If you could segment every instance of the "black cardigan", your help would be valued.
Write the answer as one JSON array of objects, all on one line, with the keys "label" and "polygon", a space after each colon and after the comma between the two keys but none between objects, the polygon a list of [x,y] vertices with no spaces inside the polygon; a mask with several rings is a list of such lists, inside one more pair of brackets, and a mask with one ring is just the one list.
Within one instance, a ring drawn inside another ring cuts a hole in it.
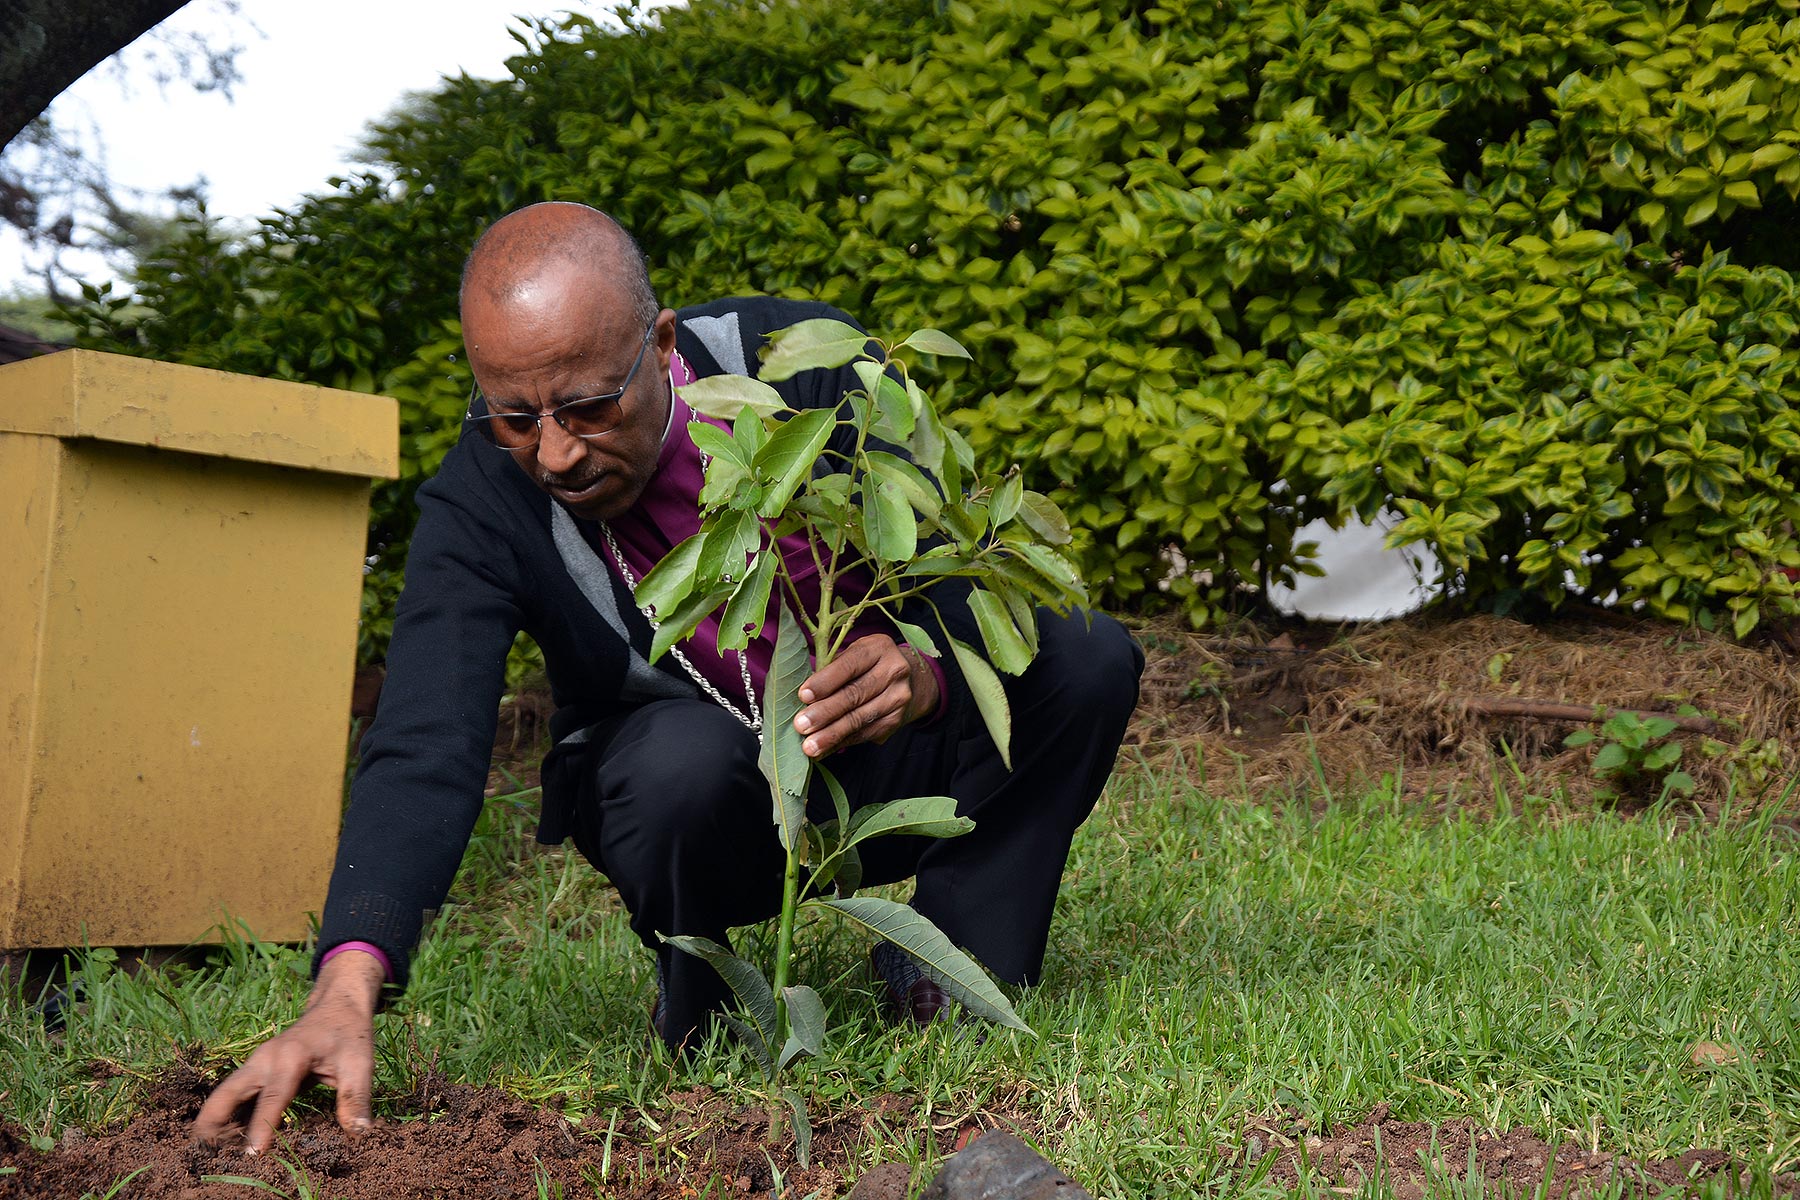
[{"label": "black cardigan", "polygon": [[[346,941],[366,941],[382,949],[394,968],[393,986],[404,988],[425,912],[442,905],[483,804],[507,654],[517,632],[525,630],[542,649],[555,705],[550,731],[556,743],[631,703],[623,698],[630,651],[577,585],[552,539],[552,500],[510,460],[467,427],[434,476],[418,492],[420,516],[411,542],[378,711],[362,745],[321,925],[318,954]],[[714,338],[735,318],[743,364],[754,374],[767,333],[811,317],[851,318],[823,304],[754,298],[719,301],[678,313],[677,348],[700,377],[728,371],[691,326],[710,321]],[[791,408],[832,407],[861,381],[848,369],[808,371],[773,385]],[[555,749],[546,760],[540,840],[559,842],[565,834],[572,784]],[[932,594],[959,640],[980,646],[961,581],[946,580]],[[653,633],[611,571],[605,575],[639,656],[647,656]],[[941,660],[955,702],[965,690],[951,655]],[[684,680],[666,658],[657,666]]]}]

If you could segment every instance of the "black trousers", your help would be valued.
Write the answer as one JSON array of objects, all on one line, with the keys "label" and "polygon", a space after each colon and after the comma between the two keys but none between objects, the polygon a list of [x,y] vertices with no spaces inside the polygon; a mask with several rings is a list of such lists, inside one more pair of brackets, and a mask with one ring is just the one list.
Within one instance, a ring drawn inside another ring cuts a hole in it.
[{"label": "black trousers", "polygon": [[[1090,813],[1110,772],[1136,699],[1144,655],[1129,634],[1109,616],[1061,617],[1040,610],[1040,654],[1020,677],[1003,676],[1012,712],[1012,771],[1005,769],[966,690],[954,686],[941,718],[904,728],[884,744],[857,746],[824,760],[857,807],[917,795],[953,795],[976,829],[955,839],[882,837],[861,844],[865,885],[917,877],[913,906],[1003,981],[1031,985],[1040,975],[1053,908],[1073,834]],[[784,859],[774,828],[768,786],[757,766],[759,739],[724,710],[704,699],[656,701],[603,723],[592,731],[573,813],[573,840],[580,851],[617,886],[638,937],[659,956],[668,985],[665,1037],[674,1045],[691,1038],[712,1011],[730,1005],[729,989],[706,962],[660,944],[657,933],[701,935],[728,945],[727,930],[778,915]]]}]

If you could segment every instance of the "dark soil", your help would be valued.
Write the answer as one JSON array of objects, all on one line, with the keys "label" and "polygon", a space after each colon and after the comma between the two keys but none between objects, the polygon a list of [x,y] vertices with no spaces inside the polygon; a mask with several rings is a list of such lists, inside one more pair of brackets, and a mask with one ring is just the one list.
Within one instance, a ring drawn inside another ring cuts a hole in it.
[{"label": "dark soil", "polygon": [[[213,1146],[192,1142],[189,1128],[212,1082],[192,1066],[177,1065],[146,1088],[140,1115],[119,1130],[90,1134],[71,1129],[49,1153],[34,1149],[24,1131],[0,1125],[0,1172],[0,1198],[104,1196],[118,1181],[139,1171],[118,1195],[136,1200],[244,1200],[273,1192],[239,1181],[256,1180],[295,1200],[310,1196],[335,1200],[474,1200],[559,1194],[641,1200],[770,1195],[779,1170],[789,1196],[842,1197],[866,1167],[858,1148],[877,1139],[890,1146],[911,1115],[912,1102],[896,1095],[837,1114],[814,1114],[810,1168],[797,1167],[791,1135],[771,1146],[765,1110],[735,1104],[705,1087],[669,1094],[655,1113],[607,1112],[575,1125],[559,1114],[494,1089],[463,1086],[430,1076],[397,1106],[402,1118],[379,1121],[371,1132],[352,1139],[323,1111],[290,1119],[274,1151],[248,1158],[237,1144]],[[1002,1126],[1030,1135],[1016,1122],[985,1114],[963,1127],[962,1138],[977,1128]],[[941,1134],[940,1154],[955,1149],[958,1130]]]},{"label": "dark soil", "polygon": [[1621,710],[1675,716],[1691,710],[1705,718],[1705,729],[1674,732],[1680,767],[1697,785],[1687,806],[1710,818],[1727,803],[1738,812],[1779,801],[1800,768],[1800,640],[1767,634],[1753,643],[1609,610],[1592,610],[1533,626],[1489,615],[1454,617],[1427,614],[1375,625],[1254,624],[1197,632],[1171,616],[1131,622],[1148,660],[1122,766],[1183,770],[1212,791],[1233,794],[1353,792],[1390,778],[1409,799],[1479,804],[1534,794],[1574,808],[1601,802],[1632,812],[1659,798],[1660,776],[1599,779],[1590,764],[1602,740],[1568,749],[1566,736],[1597,721],[1548,714]]},{"label": "dark soil", "polygon": [[[1335,1191],[1360,1190],[1364,1181],[1382,1177],[1394,1200],[1418,1200],[1428,1192],[1443,1195],[1467,1195],[1469,1190],[1445,1185],[1476,1178],[1503,1195],[1527,1196],[1543,1185],[1545,1197],[1579,1197],[1601,1188],[1617,1188],[1622,1195],[1686,1194],[1711,1181],[1724,1182],[1729,1194],[1748,1193],[1748,1174],[1719,1150],[1695,1149],[1671,1158],[1636,1161],[1600,1149],[1570,1145],[1553,1146],[1525,1128],[1491,1132],[1466,1119],[1440,1124],[1394,1121],[1383,1104],[1364,1121],[1322,1137],[1284,1134],[1276,1124],[1247,1131],[1243,1154],[1250,1160],[1274,1152],[1271,1179],[1291,1187],[1305,1171]],[[1800,1195],[1800,1178],[1787,1174],[1774,1180],[1774,1194],[1786,1197]]]},{"label": "dark soil", "polygon": [[[328,1200],[473,1200],[550,1195],[648,1200],[773,1196],[774,1168],[786,1184],[780,1198],[844,1198],[863,1173],[870,1176],[855,1200],[916,1195],[927,1180],[910,1177],[903,1163],[870,1167],[857,1151],[878,1136],[888,1145],[911,1115],[911,1102],[895,1095],[815,1121],[811,1167],[798,1169],[791,1139],[769,1144],[764,1110],[735,1105],[705,1087],[671,1094],[658,1112],[587,1118],[581,1125],[497,1090],[462,1086],[428,1078],[407,1102],[411,1117],[381,1122],[362,1138],[349,1138],[322,1112],[291,1121],[275,1152],[250,1159],[236,1146],[193,1143],[188,1129],[210,1085],[198,1070],[178,1065],[147,1089],[143,1112],[120,1130],[89,1135],[70,1130],[52,1152],[37,1151],[19,1129],[0,1127],[0,1183],[0,1199],[99,1196],[130,1175],[119,1196],[151,1200],[242,1200],[262,1193]],[[1634,1161],[1592,1148],[1550,1145],[1528,1130],[1486,1131],[1463,1119],[1440,1125],[1394,1121],[1382,1105],[1364,1121],[1320,1138],[1282,1118],[1246,1126],[1240,1146],[1218,1148],[1243,1173],[1262,1166],[1274,1182],[1292,1187],[1309,1170],[1313,1183],[1347,1195],[1380,1174],[1396,1200],[1414,1200],[1472,1175],[1521,1196],[1547,1183],[1550,1197],[1578,1197],[1615,1184],[1624,1195],[1686,1194],[1715,1179],[1740,1192],[1749,1183],[1738,1166],[1717,1150],[1694,1150],[1666,1160]],[[941,1154],[960,1149],[986,1128],[1009,1128],[1041,1143],[1042,1135],[1001,1114],[985,1114],[939,1136]],[[1800,1179],[1785,1175],[1774,1182],[1777,1197],[1800,1197]]]}]

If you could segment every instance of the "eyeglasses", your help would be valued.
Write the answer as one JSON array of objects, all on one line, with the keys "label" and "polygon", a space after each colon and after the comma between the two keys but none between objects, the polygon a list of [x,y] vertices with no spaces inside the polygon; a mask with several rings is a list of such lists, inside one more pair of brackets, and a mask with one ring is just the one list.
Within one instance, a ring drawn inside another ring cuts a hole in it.
[{"label": "eyeglasses", "polygon": [[655,330],[654,324],[646,332],[623,383],[611,392],[569,401],[543,413],[528,410],[490,409],[485,413],[476,413],[477,402],[488,408],[478,384],[472,386],[469,407],[465,419],[476,423],[480,431],[492,444],[507,450],[527,449],[537,444],[541,436],[541,421],[547,416],[553,418],[563,430],[574,437],[592,439],[608,434],[619,425],[623,416],[621,400],[631,385]]}]

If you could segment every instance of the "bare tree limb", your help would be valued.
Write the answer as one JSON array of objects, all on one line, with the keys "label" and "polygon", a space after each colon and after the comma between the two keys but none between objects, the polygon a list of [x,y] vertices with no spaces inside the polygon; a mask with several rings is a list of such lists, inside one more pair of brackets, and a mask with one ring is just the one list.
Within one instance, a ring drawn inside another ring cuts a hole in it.
[{"label": "bare tree limb", "polygon": [[1449,704],[1474,715],[1523,717],[1541,720],[1585,724],[1602,722],[1619,712],[1628,712],[1641,719],[1658,718],[1672,722],[1677,729],[1705,734],[1717,734],[1719,725],[1710,718],[1632,709],[1614,709],[1603,706],[1586,706],[1526,698],[1502,698],[1468,697],[1451,699]]}]

